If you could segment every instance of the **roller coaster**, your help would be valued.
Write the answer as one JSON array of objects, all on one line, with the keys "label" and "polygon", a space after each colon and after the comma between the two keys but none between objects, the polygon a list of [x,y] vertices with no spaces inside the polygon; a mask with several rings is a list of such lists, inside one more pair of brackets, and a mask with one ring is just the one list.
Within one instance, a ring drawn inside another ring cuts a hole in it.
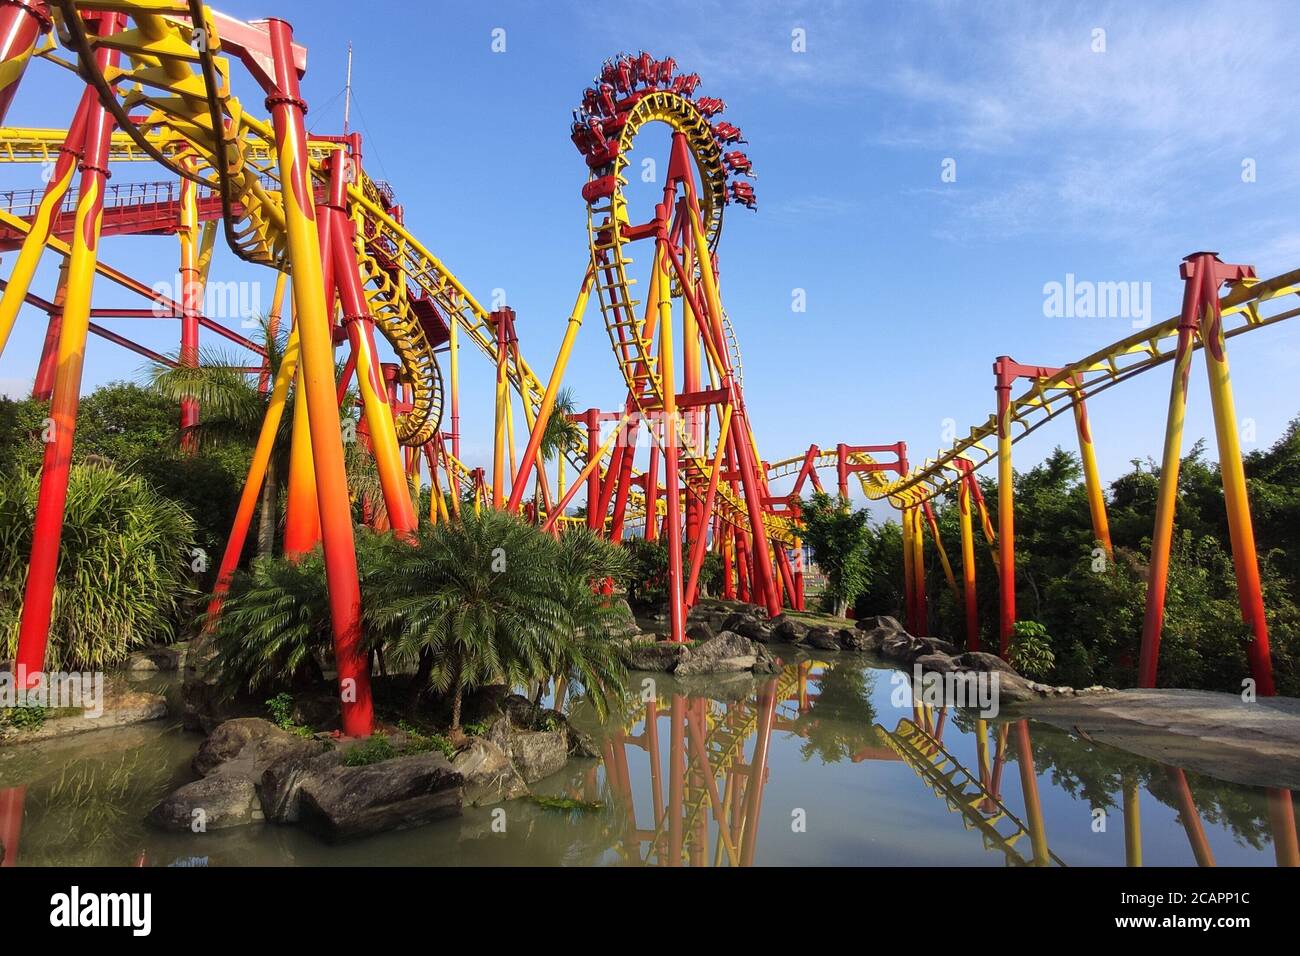
[{"label": "roller coaster", "polygon": [[[581,189],[590,251],[555,361],[545,380],[524,360],[512,308],[487,309],[407,226],[394,189],[366,172],[360,134],[307,136],[301,87],[307,54],[283,19],[240,22],[193,0],[5,0],[0,5],[0,123],[34,59],[79,77],[83,94],[64,127],[0,129],[0,161],[44,164],[48,180],[40,192],[9,194],[0,214],[0,248],[18,250],[0,301],[0,349],[26,304],[49,317],[33,394],[50,401],[48,432],[15,668],[32,676],[43,670],[87,337],[91,333],[163,363],[196,365],[202,328],[245,347],[269,407],[216,579],[214,614],[237,567],[290,394],[296,408],[284,549],[292,555],[323,546],[345,733],[367,735],[373,725],[367,659],[359,647],[360,597],[338,406],[354,377],[361,409],[358,431],[380,475],[384,526],[405,537],[419,525],[414,503],[426,472],[433,493],[427,522],[457,520],[461,504],[516,511],[550,531],[577,520],[617,541],[634,532],[667,542],[670,638],[684,641],[686,611],[697,599],[704,556],[712,550],[723,562],[723,596],[762,605],[771,616],[804,604],[799,494],[831,467],[843,496],[855,474],[868,499],[887,501],[901,511],[908,630],[926,632],[925,535],[938,550],[948,585],[965,609],[967,647],[979,650],[973,527],[976,513],[1000,573],[999,651],[1005,653],[1016,613],[1012,445],[1069,408],[1076,422],[1097,543],[1111,548],[1085,400],[1170,361],[1173,377],[1152,551],[1139,680],[1155,685],[1188,376],[1197,349],[1206,357],[1243,618],[1254,632],[1248,659],[1260,694],[1274,693],[1269,648],[1226,357],[1226,340],[1297,315],[1286,301],[1300,291],[1300,269],[1262,282],[1251,269],[1200,252],[1185,259],[1182,313],[1064,367],[1028,366],[1002,355],[994,364],[996,411],[948,449],[914,467],[905,444],[810,446],[804,454],[768,464],[762,457],[745,402],[738,335],[723,305],[719,248],[725,211],[758,205],[741,129],[720,118],[726,103],[698,93],[701,78],[647,52],[608,59],[573,113],[570,136],[589,173]],[[202,313],[218,230],[233,255],[276,276],[270,323],[276,329],[291,291],[289,343],[274,375],[263,347]],[[541,451],[573,348],[594,296],[627,393],[617,406],[579,413],[557,464],[554,491]],[[459,365],[466,340],[495,368],[493,456],[488,467],[472,467],[461,459]],[[164,296],[103,261],[99,242],[106,236],[163,234],[180,239],[180,300]],[[177,358],[162,356],[91,320],[133,317],[134,310],[91,307],[97,276],[143,296],[150,315],[174,318],[181,325]],[[654,126],[670,135],[662,197],[639,209],[625,175],[640,134]],[[939,539],[930,502],[949,491],[959,496],[962,544],[960,581]],[[110,187],[111,164],[160,165],[166,181]],[[31,291],[38,264],[48,250],[63,263],[57,289],[49,300]],[[237,67],[265,93],[266,119],[244,106],[233,90]],[[974,471],[996,459],[999,481],[995,528]],[[521,452],[513,440],[516,400],[529,436]],[[194,425],[203,411],[191,400],[180,408],[181,425]],[[776,496],[771,484],[792,475],[792,491]],[[336,375],[335,350],[347,344],[346,366]],[[585,519],[568,513],[585,489]],[[376,331],[397,359],[382,361]]]}]

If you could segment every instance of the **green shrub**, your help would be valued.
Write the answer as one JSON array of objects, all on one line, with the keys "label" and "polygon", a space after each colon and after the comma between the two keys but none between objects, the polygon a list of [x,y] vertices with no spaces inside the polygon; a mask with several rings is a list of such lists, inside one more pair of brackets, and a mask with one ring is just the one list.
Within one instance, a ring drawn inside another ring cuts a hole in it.
[{"label": "green shrub", "polygon": [[[144,479],[104,465],[74,464],[70,470],[46,665],[49,670],[102,669],[120,662],[137,646],[174,640],[185,601],[195,593],[191,586],[192,563],[196,562],[193,521],[177,503],[157,494]],[[31,547],[39,474],[21,470],[0,479],[0,659],[15,655]]]},{"label": "green shrub", "polygon": [[1009,662],[1023,675],[1040,680],[1047,680],[1051,675],[1054,668],[1056,659],[1051,647],[1051,639],[1042,625],[1033,621],[1019,621],[1014,624],[1008,655]]}]

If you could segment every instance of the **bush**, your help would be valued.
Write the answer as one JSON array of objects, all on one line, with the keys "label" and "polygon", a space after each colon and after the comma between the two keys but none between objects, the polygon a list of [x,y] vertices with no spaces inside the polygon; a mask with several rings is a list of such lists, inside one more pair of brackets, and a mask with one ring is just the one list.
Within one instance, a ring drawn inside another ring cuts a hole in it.
[{"label": "bush", "polygon": [[1017,621],[1013,627],[1011,641],[1008,651],[1008,659],[1012,666],[1024,676],[1046,681],[1052,674],[1056,659],[1051,647],[1051,639],[1043,625],[1033,621]]},{"label": "bush", "polygon": [[[73,464],[70,473],[46,663],[49,670],[102,669],[120,662],[137,646],[174,640],[185,600],[193,595],[190,564],[194,561],[194,523],[178,504],[156,493],[144,479],[102,465]],[[0,479],[0,659],[15,656],[32,536],[40,474],[22,470]]]}]

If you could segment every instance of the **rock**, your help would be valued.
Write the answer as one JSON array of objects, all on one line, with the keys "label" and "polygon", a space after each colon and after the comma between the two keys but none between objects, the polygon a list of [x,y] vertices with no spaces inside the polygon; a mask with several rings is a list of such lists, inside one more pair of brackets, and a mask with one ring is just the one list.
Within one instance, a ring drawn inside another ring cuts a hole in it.
[{"label": "rock", "polygon": [[837,634],[843,649],[864,652],[878,652],[882,646],[885,636],[893,633],[878,629],[867,631],[854,629],[843,629]]},{"label": "rock", "polygon": [[1005,661],[993,654],[975,651],[968,651],[953,657],[953,661],[958,668],[983,672],[998,671],[1015,674],[1015,669]]},{"label": "rock", "polygon": [[319,773],[341,764],[344,753],[336,748],[313,753],[305,750],[286,753],[270,764],[257,780],[257,790],[264,816],[271,821],[284,824],[298,823],[299,817],[301,784],[312,774]]},{"label": "rock", "polygon": [[1013,671],[998,672],[998,700],[1000,706],[1004,706],[1041,699],[1041,695],[1034,690],[1032,683]]},{"label": "rock", "polygon": [[754,646],[757,653],[757,659],[752,669],[755,674],[772,674],[779,673],[782,669],[782,662],[763,644],[756,642]]},{"label": "rock", "polygon": [[[492,684],[477,688],[465,693],[462,702],[461,718],[462,724],[486,723],[505,712],[506,701],[514,695],[509,685],[503,684]],[[450,701],[446,701],[446,709],[446,719],[450,720]]]},{"label": "rock", "polygon": [[263,813],[253,780],[243,775],[235,773],[224,774],[218,773],[184,785],[156,805],[149,813],[147,819],[154,827],[177,832],[202,832],[239,826],[263,820]]},{"label": "rock", "polygon": [[288,753],[318,754],[324,749],[321,742],[290,733],[261,718],[239,718],[222,722],[201,744],[192,762],[193,771],[204,777],[225,769],[233,769],[226,765],[237,764],[240,771],[251,780],[256,780],[269,765]]},{"label": "rock", "polygon": [[454,756],[451,763],[453,769],[462,775],[464,782],[464,801],[474,806],[485,806],[527,795],[529,791],[527,784],[505,751],[492,741],[482,738],[474,738],[469,745]]},{"label": "rock", "polygon": [[716,636],[712,626],[707,621],[696,621],[688,624],[685,632],[688,639],[701,643],[706,642]]},{"label": "rock", "polygon": [[0,725],[0,745],[45,741],[93,731],[130,726],[167,717],[168,710],[166,698],[161,694],[130,690],[110,680],[103,688],[102,710],[96,717],[93,710],[49,716],[37,727],[17,727]]},{"label": "rock", "polygon": [[380,833],[413,828],[447,816],[460,815],[463,796],[463,778],[441,752],[430,752],[357,767],[338,766],[307,776],[301,783],[299,798],[299,822],[304,827],[331,843]]},{"label": "rock", "polygon": [[957,668],[952,657],[943,653],[930,653],[921,655],[913,661],[913,666],[919,666],[925,671],[940,673],[954,672]]},{"label": "rock", "polygon": [[929,648],[929,653],[942,653],[950,656],[958,654],[959,650],[953,643],[934,637],[917,638],[924,642]]},{"label": "rock", "polygon": [[856,629],[867,631],[879,630],[892,633],[902,632],[903,628],[895,618],[888,616],[872,616],[858,619],[855,624]]},{"label": "rock", "polygon": [[568,753],[570,757],[602,759],[601,749],[590,734],[573,726],[571,722],[566,725],[568,740]]},{"label": "rock", "polygon": [[765,643],[772,640],[772,628],[768,623],[753,617],[742,619],[734,631],[742,636],[756,642]]},{"label": "rock", "polygon": [[123,669],[138,673],[151,673],[160,671],[173,672],[180,670],[183,665],[188,642],[183,642],[171,645],[152,645],[136,651],[129,655]]},{"label": "rock", "polygon": [[780,615],[772,620],[772,639],[789,643],[797,643],[803,641],[809,630],[809,625],[801,621],[796,620],[785,615]]},{"label": "rock", "polygon": [[557,730],[543,730],[537,731],[513,729],[509,737],[509,757],[525,782],[531,784],[562,769],[568,758],[568,743],[567,730],[563,727]]},{"label": "rock", "polygon": [[758,651],[753,641],[729,630],[724,630],[715,638],[694,648],[689,658],[681,662],[673,672],[675,676],[688,676],[700,674],[743,671],[752,670],[758,660]]},{"label": "rock", "polygon": [[822,650],[839,650],[841,646],[835,633],[831,628],[819,625],[809,629],[804,638],[804,643],[814,648]]},{"label": "rock", "polygon": [[691,656],[692,650],[686,644],[667,641],[656,641],[634,640],[627,643],[628,653],[628,669],[637,671],[673,672],[680,664]]},{"label": "rock", "polygon": [[914,637],[904,632],[899,632],[883,638],[880,648],[880,653],[887,658],[909,664],[918,657],[932,651],[932,647],[921,638]]}]

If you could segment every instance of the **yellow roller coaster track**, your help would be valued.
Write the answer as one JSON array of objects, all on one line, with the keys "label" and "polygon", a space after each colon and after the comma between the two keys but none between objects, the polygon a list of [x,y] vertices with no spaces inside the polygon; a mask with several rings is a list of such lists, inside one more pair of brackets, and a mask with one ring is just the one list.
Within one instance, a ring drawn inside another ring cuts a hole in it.
[{"label": "yellow roller coaster track", "polygon": [[[944,800],[950,811],[961,814],[966,829],[976,829],[980,834],[985,848],[1002,852],[1009,866],[1026,866],[1030,864],[1014,845],[1029,833],[1023,822],[990,792],[933,737],[907,718],[902,718],[893,733],[879,725],[874,726],[877,736],[926,782],[935,794]],[[1059,866],[1066,865],[1056,854],[1048,851],[1051,862]],[[1008,824],[1012,829],[1007,834],[998,828]]]},{"label": "yellow roller coaster track", "polygon": [[[1061,413],[1070,411],[1076,399],[1086,399],[1173,359],[1179,319],[1178,315],[1109,345],[1043,379],[1034,380],[1023,394],[1011,400],[1012,443],[1018,442]],[[968,435],[892,482],[880,472],[857,472],[864,493],[869,500],[887,499],[897,507],[915,505],[934,498],[954,488],[961,472],[955,463],[964,458],[977,469],[996,457],[996,450],[984,443],[997,438],[996,414],[991,414],[985,422],[971,428]],[[1247,280],[1220,297],[1226,339],[1300,315],[1300,308],[1282,309],[1279,301],[1300,293],[1300,269],[1265,280]],[[801,455],[769,464],[769,480],[797,474],[805,460]],[[837,460],[834,450],[820,454],[813,463],[820,468],[834,467]],[[861,465],[875,462],[867,453],[850,454],[850,461]],[[1193,347],[1203,347],[1198,335]]]}]

